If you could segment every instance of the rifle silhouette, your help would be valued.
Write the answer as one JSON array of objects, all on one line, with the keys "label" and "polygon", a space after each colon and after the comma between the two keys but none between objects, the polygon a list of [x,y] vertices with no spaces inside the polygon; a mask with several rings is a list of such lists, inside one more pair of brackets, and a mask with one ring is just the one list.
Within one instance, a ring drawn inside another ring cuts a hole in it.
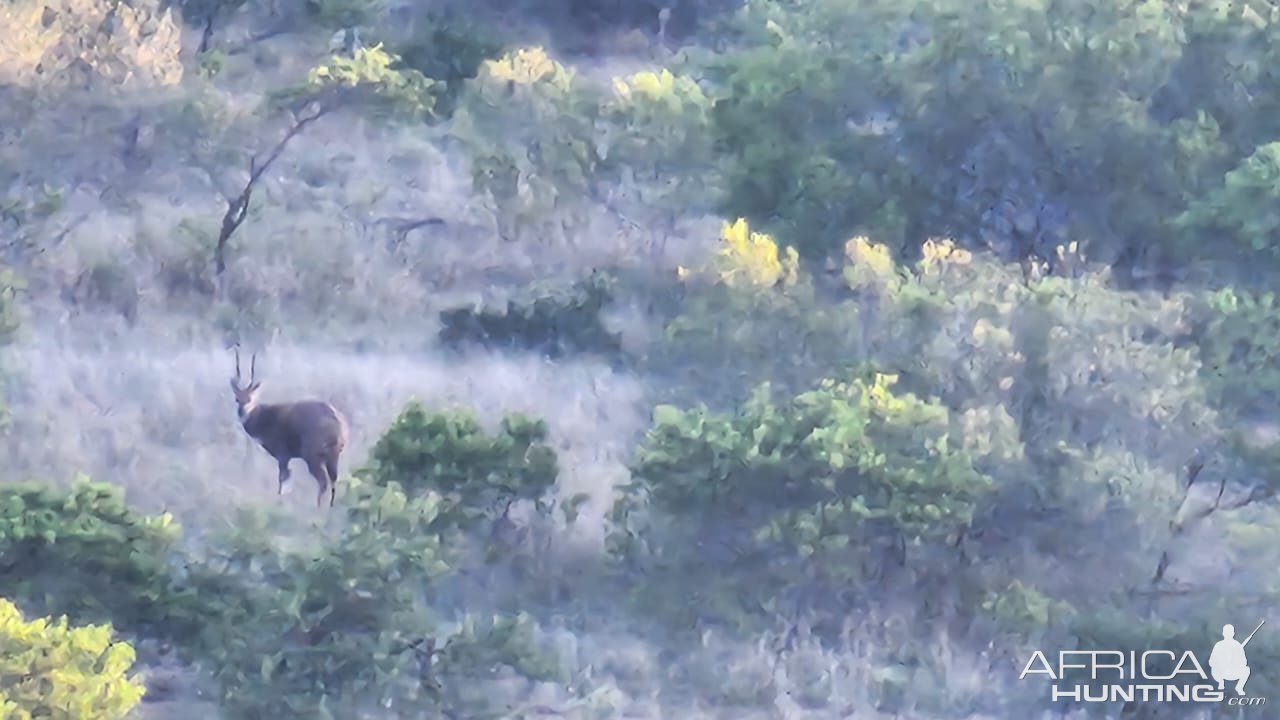
[{"label": "rifle silhouette", "polygon": [[1254,631],[1249,634],[1241,644],[1242,647],[1247,646],[1248,643],[1256,633],[1262,626],[1267,621],[1263,620],[1257,627]]}]

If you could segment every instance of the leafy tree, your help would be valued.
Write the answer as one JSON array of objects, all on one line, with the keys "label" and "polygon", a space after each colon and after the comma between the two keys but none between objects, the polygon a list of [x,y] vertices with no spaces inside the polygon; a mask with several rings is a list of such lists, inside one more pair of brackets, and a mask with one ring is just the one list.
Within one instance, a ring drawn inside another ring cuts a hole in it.
[{"label": "leafy tree", "polygon": [[261,161],[255,156],[249,162],[249,177],[238,195],[226,198],[227,206],[217,238],[212,245],[216,292],[221,292],[229,241],[247,217],[253,193],[258,182],[285,150],[291,140],[313,123],[339,108],[360,102],[387,115],[408,115],[415,118],[430,113],[434,100],[430,92],[432,81],[411,69],[397,69],[398,59],[378,46],[357,49],[352,57],[332,56],[327,62],[312,69],[304,82],[272,94],[268,104],[281,104],[296,110],[290,128]]},{"label": "leafy tree", "polygon": [[[1104,556],[1110,570],[1104,582],[1095,578],[1090,586],[1096,596],[1145,586],[1176,534],[1169,526],[1188,493],[1187,463],[1198,451],[1216,456],[1226,436],[1200,380],[1201,364],[1191,336],[1192,308],[1182,296],[1139,295],[1115,288],[1107,273],[1088,266],[1075,248],[1063,248],[1055,272],[994,262],[941,243],[926,244],[913,268],[880,262],[888,250],[867,242],[854,248],[845,274],[876,308],[874,322],[865,326],[872,357],[901,369],[903,386],[936,392],[944,404],[960,411],[966,445],[981,458],[979,465],[998,485],[965,541],[965,552],[992,571],[998,568],[1056,598],[1075,603],[1078,586],[1041,575],[1010,550],[1011,538],[1034,538],[1081,568]],[[1241,459],[1228,451],[1218,462],[1233,463]],[[1097,542],[1074,542],[1084,532]]]},{"label": "leafy tree", "polygon": [[1159,116],[1211,122],[1219,132],[1222,149],[1217,158],[1227,163],[1211,177],[1217,181],[1233,161],[1245,158],[1257,148],[1280,136],[1280,126],[1277,122],[1277,104],[1270,91],[1275,82],[1268,69],[1278,50],[1274,33],[1278,17],[1274,7],[1258,2],[1232,3],[1192,3],[1183,10],[1185,40],[1181,57],[1173,69],[1172,81],[1152,100],[1152,108]]},{"label": "leafy tree", "polygon": [[663,211],[665,222],[672,226],[677,213],[688,214],[717,200],[711,109],[712,101],[692,78],[663,69],[657,72],[646,71],[613,80],[613,97],[603,99],[600,111],[603,121],[599,140],[600,174],[635,192],[638,208],[623,208],[630,212]]},{"label": "leafy tree", "polygon": [[12,720],[77,720],[90,717],[105,720],[124,720],[143,698],[145,690],[138,677],[127,675],[135,660],[134,649],[127,643],[113,640],[110,625],[72,627],[64,616],[57,620],[39,619],[27,622],[12,602],[0,597],[0,716]]},{"label": "leafy tree", "polygon": [[562,222],[581,210],[578,199],[589,196],[599,159],[593,138],[600,94],[537,46],[512,51],[497,59],[484,61],[477,77],[466,85],[453,120],[452,135],[461,141],[471,156],[474,189],[492,200],[499,235],[508,240],[518,240],[527,226],[541,234],[563,232]]},{"label": "leafy tree", "polygon": [[342,106],[360,104],[388,113],[421,117],[430,114],[434,105],[433,86],[436,82],[413,68],[403,67],[399,57],[387,51],[380,45],[358,48],[353,56],[333,55],[325,62],[311,69],[304,83],[287,89],[277,94],[276,99],[289,101],[299,107],[315,103],[327,111]]},{"label": "leafy tree", "polygon": [[754,231],[742,218],[722,226],[717,249],[710,262],[698,267],[679,267],[670,287],[657,293],[681,298],[679,303],[669,308],[664,340],[646,354],[645,368],[662,376],[672,397],[696,397],[716,407],[740,400],[761,382],[769,381],[779,392],[798,393],[823,378],[864,360],[855,312],[819,303],[813,275],[801,269],[795,249],[780,247],[772,236]]},{"label": "leafy tree", "polygon": [[[718,87],[712,114],[717,147],[728,156],[724,213],[741,217],[794,242],[804,255],[819,257],[854,230],[860,208],[884,207],[882,222],[874,228],[884,233],[901,220],[894,215],[892,187],[897,176],[883,142],[841,132],[848,114],[867,110],[871,98],[849,98],[850,89],[874,87],[874,54],[887,51],[885,32],[871,28],[888,24],[872,10],[858,20],[869,24],[860,30],[851,27],[851,17],[832,27],[833,4],[811,3],[784,18],[780,4],[751,3],[748,24],[765,32],[744,31],[744,42],[730,54],[708,60],[708,68]],[[839,50],[819,50],[818,43],[836,26],[856,34],[835,46]],[[787,32],[780,23],[789,20],[815,30],[816,37]],[[888,172],[883,179],[875,177],[873,168]]]},{"label": "leafy tree", "polygon": [[[815,258],[830,256],[849,236],[864,233],[881,239],[897,254],[914,252],[929,235],[954,235],[966,246],[989,245],[1008,258],[1032,255],[1052,261],[1055,247],[1077,237],[1093,256],[1129,264],[1199,252],[1180,243],[1145,241],[1163,235],[1168,220],[1230,163],[1230,148],[1218,131],[1229,122],[1225,114],[1197,113],[1198,88],[1180,75],[1184,34],[1189,26],[1209,37],[1206,8],[1145,1],[1131,8],[1084,1],[983,5],[943,1],[845,3],[825,0],[779,3],[751,1],[737,20],[738,35],[729,52],[700,59],[715,84],[715,133],[728,161],[725,212],[743,216]],[[1190,107],[1161,123],[1155,99],[1181,86]],[[1232,48],[1247,75],[1264,63],[1254,44],[1248,52]],[[1221,29],[1246,21],[1222,19],[1213,26]]]}]

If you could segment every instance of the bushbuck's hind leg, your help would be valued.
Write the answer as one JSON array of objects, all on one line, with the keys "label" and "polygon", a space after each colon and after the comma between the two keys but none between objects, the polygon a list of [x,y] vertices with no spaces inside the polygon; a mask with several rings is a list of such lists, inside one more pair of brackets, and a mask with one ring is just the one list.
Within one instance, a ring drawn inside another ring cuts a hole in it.
[{"label": "bushbuck's hind leg", "polygon": [[288,459],[278,460],[278,468],[279,472],[278,479],[278,495],[283,495],[285,485],[290,477],[289,463]]},{"label": "bushbuck's hind leg", "polygon": [[308,469],[315,478],[319,486],[317,501],[317,507],[323,507],[323,502],[326,491],[330,491],[335,482],[328,476],[327,469],[322,461],[317,459],[308,459],[307,462]]},{"label": "bushbuck's hind leg", "polygon": [[338,459],[336,455],[325,460],[325,468],[328,473],[330,484],[330,507],[333,507],[336,499],[336,485],[338,477]]}]

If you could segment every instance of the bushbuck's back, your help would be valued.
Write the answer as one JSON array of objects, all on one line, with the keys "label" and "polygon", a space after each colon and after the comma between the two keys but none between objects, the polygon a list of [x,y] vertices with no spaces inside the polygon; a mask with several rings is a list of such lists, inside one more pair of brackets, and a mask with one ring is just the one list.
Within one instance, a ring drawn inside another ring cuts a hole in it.
[{"label": "bushbuck's back", "polygon": [[348,428],[344,416],[329,403],[316,400],[306,400],[300,402],[276,404],[259,404],[243,420],[244,429],[275,457],[304,458],[313,455],[338,455],[345,449],[348,439]]},{"label": "bushbuck's back", "polygon": [[350,431],[345,417],[332,404],[317,400],[306,400],[292,403],[264,404],[257,401],[262,382],[256,380],[256,354],[251,361],[250,385],[241,387],[238,349],[236,355],[236,373],[231,382],[243,428],[253,438],[278,462],[278,491],[280,495],[290,474],[288,466],[292,459],[302,459],[319,484],[318,506],[322,504],[325,491],[329,491],[331,507],[335,500],[339,457],[347,445]]}]

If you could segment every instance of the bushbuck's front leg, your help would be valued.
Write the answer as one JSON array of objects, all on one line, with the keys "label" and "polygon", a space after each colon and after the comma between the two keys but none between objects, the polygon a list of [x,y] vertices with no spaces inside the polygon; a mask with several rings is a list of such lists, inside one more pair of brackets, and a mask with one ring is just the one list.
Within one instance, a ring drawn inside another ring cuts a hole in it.
[{"label": "bushbuck's front leg", "polygon": [[278,495],[283,495],[285,485],[290,476],[289,463],[289,459],[278,460],[278,468],[279,472],[278,479]]}]

